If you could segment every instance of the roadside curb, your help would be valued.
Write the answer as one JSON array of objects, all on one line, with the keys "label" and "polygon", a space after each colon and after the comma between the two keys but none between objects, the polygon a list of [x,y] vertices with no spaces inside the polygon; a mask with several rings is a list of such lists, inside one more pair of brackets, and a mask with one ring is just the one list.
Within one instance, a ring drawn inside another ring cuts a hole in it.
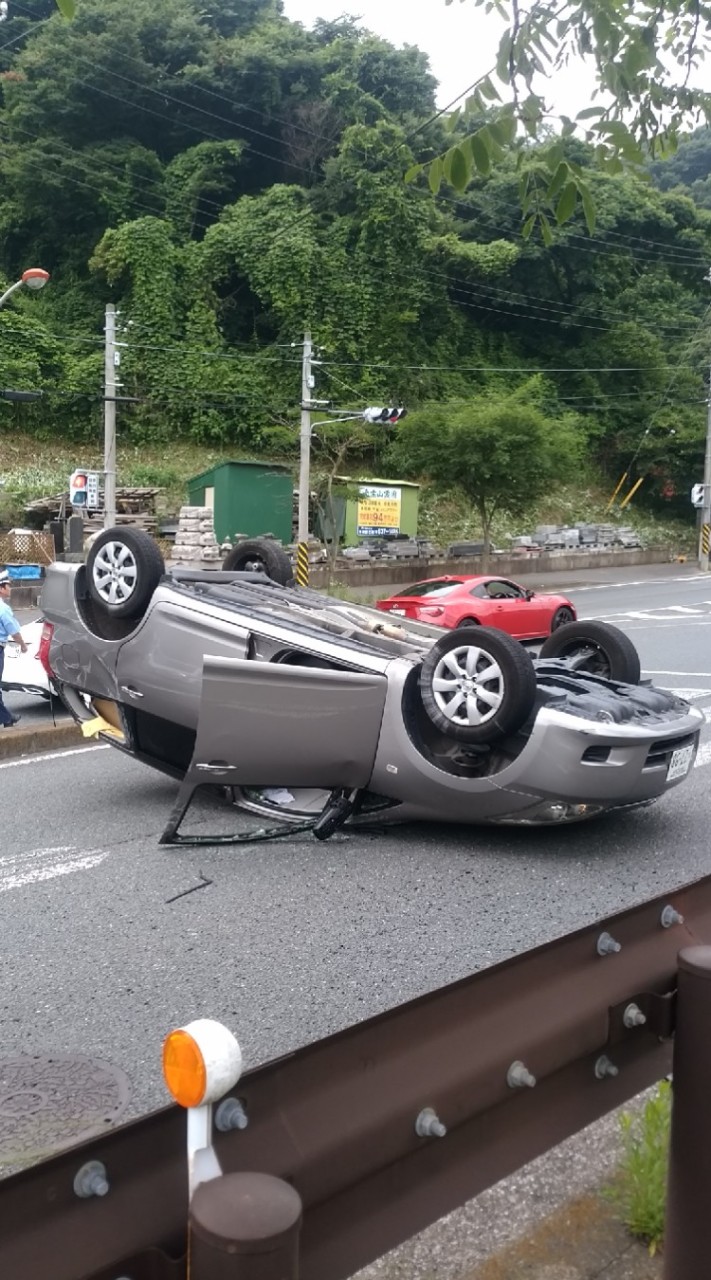
[{"label": "roadside curb", "polygon": [[662,1280],[662,1255],[651,1256],[644,1244],[630,1235],[601,1191],[593,1190],[568,1202],[543,1219],[524,1236],[506,1246],[466,1273],[466,1280],[599,1280]]},{"label": "roadside curb", "polygon": [[45,725],[24,729],[14,729],[0,733],[0,761],[78,745],[86,741],[77,725],[72,721],[52,725]]}]

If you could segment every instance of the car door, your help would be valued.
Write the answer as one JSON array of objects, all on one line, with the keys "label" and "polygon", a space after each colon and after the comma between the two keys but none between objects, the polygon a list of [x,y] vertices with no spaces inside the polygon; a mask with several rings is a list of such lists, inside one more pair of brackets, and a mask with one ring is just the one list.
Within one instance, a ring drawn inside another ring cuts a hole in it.
[{"label": "car door", "polygon": [[208,611],[171,599],[157,602],[140,628],[120,647],[117,662],[119,700],[144,716],[149,716],[194,730],[197,726],[201,694],[203,663],[205,653],[228,657],[246,657],[251,632],[234,617],[222,618],[215,609]]},{"label": "car door", "polygon": [[208,781],[212,777],[227,785],[344,788],[362,788],[368,785],[372,772],[385,704],[387,681],[383,674],[209,656],[204,658],[197,734],[190,774]]},{"label": "car door", "polygon": [[491,603],[490,617],[486,618],[488,623],[505,631],[516,639],[524,639],[542,634],[540,627],[540,619],[541,609],[534,596],[531,600],[527,599],[525,590],[509,580],[499,579],[489,579],[486,584],[486,597]]}]

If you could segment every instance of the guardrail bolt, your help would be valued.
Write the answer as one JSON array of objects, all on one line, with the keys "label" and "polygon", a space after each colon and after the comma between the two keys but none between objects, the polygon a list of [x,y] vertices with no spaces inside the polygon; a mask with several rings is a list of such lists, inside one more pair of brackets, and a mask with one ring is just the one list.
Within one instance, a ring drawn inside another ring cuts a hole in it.
[{"label": "guardrail bolt", "polygon": [[663,928],[669,928],[675,925],[684,923],[684,916],[680,913],[669,903],[663,908],[660,919],[660,922]]},{"label": "guardrail bolt", "polygon": [[245,1129],[250,1122],[244,1107],[240,1100],[229,1096],[221,1102],[215,1111],[215,1127],[222,1132]]},{"label": "guardrail bolt", "polygon": [[109,1186],[106,1169],[103,1163],[99,1161],[89,1161],[80,1168],[75,1177],[73,1186],[75,1194],[81,1198],[89,1198],[93,1196],[105,1196],[109,1190]]},{"label": "guardrail bolt", "polygon": [[616,1077],[619,1073],[619,1069],[606,1055],[602,1055],[596,1060],[594,1070],[596,1078],[602,1080],[602,1079]]},{"label": "guardrail bolt", "polygon": [[431,1108],[425,1108],[418,1114],[415,1124],[415,1131],[418,1137],[436,1137],[441,1138],[447,1135],[447,1131],[446,1126],[440,1121],[435,1111]]},{"label": "guardrail bolt", "polygon": [[645,1025],[647,1020],[646,1016],[638,1006],[632,1002],[625,1009],[623,1015],[623,1023],[625,1027],[629,1029]]},{"label": "guardrail bolt", "polygon": [[506,1078],[508,1086],[511,1088],[534,1087],[537,1083],[536,1078],[527,1068],[522,1061],[518,1060],[512,1063],[508,1070]]},{"label": "guardrail bolt", "polygon": [[599,935],[597,942],[597,953],[601,956],[620,952],[622,948],[620,943],[615,940],[608,932],[604,932]]}]

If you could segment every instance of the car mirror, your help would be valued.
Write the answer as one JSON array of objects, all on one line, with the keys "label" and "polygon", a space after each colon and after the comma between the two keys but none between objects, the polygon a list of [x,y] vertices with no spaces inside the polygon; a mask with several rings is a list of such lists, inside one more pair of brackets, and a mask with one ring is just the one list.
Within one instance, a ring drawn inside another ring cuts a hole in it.
[{"label": "car mirror", "polygon": [[533,599],[536,593],[531,589],[527,589],[525,593],[526,599],[529,600]]}]

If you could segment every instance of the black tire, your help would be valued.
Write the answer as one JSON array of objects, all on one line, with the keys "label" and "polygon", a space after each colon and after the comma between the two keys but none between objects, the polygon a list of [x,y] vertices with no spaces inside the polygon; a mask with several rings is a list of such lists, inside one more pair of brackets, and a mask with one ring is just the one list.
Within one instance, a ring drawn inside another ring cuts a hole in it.
[{"label": "black tire", "polygon": [[[536,676],[530,656],[520,644],[505,633],[489,627],[479,627],[475,635],[465,628],[454,629],[436,642],[424,658],[420,674],[420,688],[423,706],[431,722],[448,737],[463,742],[485,744],[494,742],[516,731],[532,713],[536,694]],[[489,679],[482,680],[481,675],[489,671]]]},{"label": "black tire", "polygon": [[293,569],[289,558],[281,545],[273,540],[256,538],[239,542],[227,555],[223,562],[223,570],[231,572],[262,571],[273,581],[284,586],[292,585],[294,581]]},{"label": "black tire", "polygon": [[119,526],[104,530],[93,542],[88,552],[86,564],[86,579],[90,599],[106,614],[115,618],[138,618],[143,615],[158,583],[165,573],[165,565],[159,548],[150,535],[144,531]]},{"label": "black tire", "polygon": [[481,626],[481,624],[478,619],[471,617],[467,617],[461,619],[457,624],[458,628],[464,627]]},{"label": "black tire", "polygon": [[556,610],[551,623],[550,633],[552,633],[562,626],[567,625],[575,621],[575,615],[571,607],[563,606]]},{"label": "black tire", "polygon": [[543,643],[539,655],[540,659],[555,658],[565,659],[571,668],[623,683],[638,684],[641,676],[641,665],[635,646],[626,634],[610,624],[593,620],[569,623],[554,631]]}]

